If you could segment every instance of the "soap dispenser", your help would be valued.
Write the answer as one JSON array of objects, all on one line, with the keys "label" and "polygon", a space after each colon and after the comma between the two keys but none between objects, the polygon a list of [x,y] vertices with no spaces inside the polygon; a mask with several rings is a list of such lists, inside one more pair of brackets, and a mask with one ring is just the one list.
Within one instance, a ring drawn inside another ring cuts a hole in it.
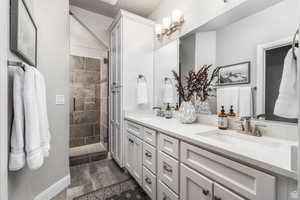
[{"label": "soap dispenser", "polygon": [[231,105],[230,108],[230,110],[228,114],[226,115],[231,118],[232,118],[236,117],[236,113],[234,112],[233,105]]},{"label": "soap dispenser", "polygon": [[228,121],[227,114],[225,112],[224,106],[221,106],[221,112],[218,116],[218,128],[224,130],[228,128]]},{"label": "soap dispenser", "polygon": [[167,119],[171,119],[172,117],[172,110],[169,103],[168,102],[165,113],[165,118]]}]

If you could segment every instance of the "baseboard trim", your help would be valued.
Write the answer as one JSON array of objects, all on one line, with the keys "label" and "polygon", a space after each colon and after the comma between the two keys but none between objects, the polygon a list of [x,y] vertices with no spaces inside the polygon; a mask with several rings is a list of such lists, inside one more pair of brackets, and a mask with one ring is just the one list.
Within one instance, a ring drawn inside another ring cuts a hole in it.
[{"label": "baseboard trim", "polygon": [[69,186],[70,184],[71,178],[70,180],[70,175],[68,175],[58,181],[42,192],[35,197],[34,200],[50,200],[56,196]]}]

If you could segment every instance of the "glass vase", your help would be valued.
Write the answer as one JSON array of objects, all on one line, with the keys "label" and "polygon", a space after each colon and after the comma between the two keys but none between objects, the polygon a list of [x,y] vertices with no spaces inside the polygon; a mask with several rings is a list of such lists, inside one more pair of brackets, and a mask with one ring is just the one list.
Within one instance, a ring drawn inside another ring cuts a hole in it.
[{"label": "glass vase", "polygon": [[178,116],[181,123],[186,124],[190,124],[194,122],[195,122],[197,117],[195,108],[192,102],[191,101],[185,102],[186,101],[182,102],[179,111]]},{"label": "glass vase", "polygon": [[205,101],[197,100],[195,103],[195,107],[197,115],[198,114],[212,114],[210,105],[207,100]]}]

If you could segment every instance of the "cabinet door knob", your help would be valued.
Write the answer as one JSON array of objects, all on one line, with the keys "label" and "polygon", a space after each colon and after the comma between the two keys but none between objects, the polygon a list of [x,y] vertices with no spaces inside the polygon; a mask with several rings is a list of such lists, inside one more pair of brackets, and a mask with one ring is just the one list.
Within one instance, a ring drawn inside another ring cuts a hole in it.
[{"label": "cabinet door knob", "polygon": [[219,197],[216,197],[215,195],[214,200],[223,200]]},{"label": "cabinet door knob", "polygon": [[145,155],[146,157],[151,158],[152,158],[152,154],[148,152],[146,152]]},{"label": "cabinet door knob", "polygon": [[202,192],[206,197],[209,193],[209,190],[202,190]]},{"label": "cabinet door knob", "polygon": [[173,171],[172,168],[171,168],[166,165],[164,165],[163,168],[164,170],[170,173],[174,172]]},{"label": "cabinet door knob", "polygon": [[135,142],[131,139],[129,139],[129,142],[133,143]]},{"label": "cabinet door knob", "polygon": [[146,183],[148,183],[150,186],[152,183],[152,182],[148,177],[145,179]]}]

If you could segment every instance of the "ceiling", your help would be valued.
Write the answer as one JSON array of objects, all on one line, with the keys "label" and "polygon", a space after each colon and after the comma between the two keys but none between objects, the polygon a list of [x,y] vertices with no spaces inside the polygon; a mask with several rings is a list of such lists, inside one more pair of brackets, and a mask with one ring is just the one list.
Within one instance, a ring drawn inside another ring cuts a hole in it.
[{"label": "ceiling", "polygon": [[120,9],[124,9],[136,14],[146,17],[148,17],[158,5],[159,4],[161,0],[120,0],[114,5],[109,4],[104,2],[100,0],[70,0],[70,4],[90,11],[104,15],[110,17],[115,17],[119,10]]}]

